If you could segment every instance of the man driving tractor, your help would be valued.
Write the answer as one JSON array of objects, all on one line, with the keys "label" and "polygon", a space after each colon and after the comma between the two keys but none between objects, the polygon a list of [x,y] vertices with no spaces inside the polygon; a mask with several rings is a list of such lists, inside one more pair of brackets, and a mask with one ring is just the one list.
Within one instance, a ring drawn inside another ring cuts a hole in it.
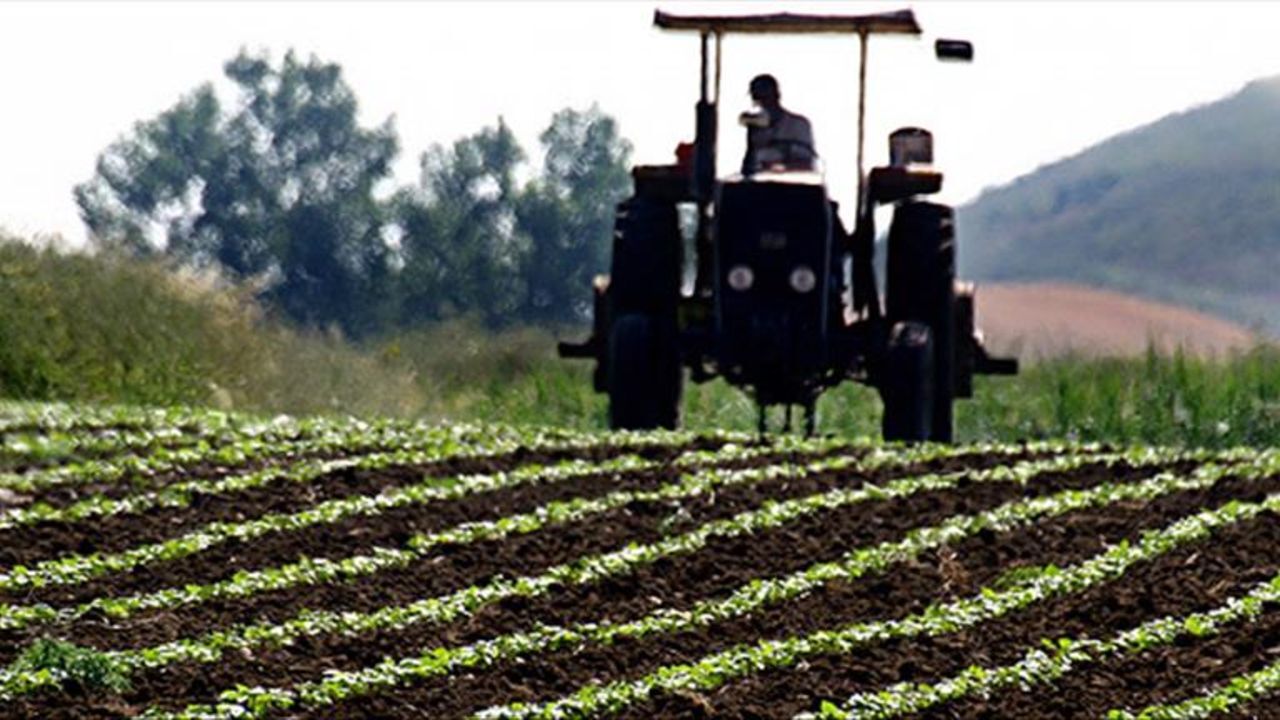
[{"label": "man driving tractor", "polygon": [[743,114],[739,120],[748,128],[747,148],[742,167],[742,174],[749,175],[778,165],[791,170],[812,170],[817,156],[810,123],[807,118],[784,108],[780,102],[780,92],[777,80],[771,74],[761,74],[752,79],[749,86],[750,95],[761,112]]},{"label": "man driving tractor", "polygon": [[[609,423],[615,429],[677,428],[684,384],[721,378],[755,397],[759,431],[766,431],[769,406],[803,407],[807,434],[815,431],[817,399],[829,389],[851,380],[878,389],[883,404],[882,433],[888,440],[950,442],[953,437],[953,403],[973,394],[973,375],[1017,373],[1017,361],[988,356],[975,329],[972,286],[956,282],[953,208],[927,199],[942,188],[942,174],[931,168],[929,133],[914,127],[890,135],[891,165],[864,169],[865,75],[868,39],[874,35],[920,36],[921,30],[910,10],[862,15],[674,15],[656,11],[654,21],[659,28],[697,33],[700,40],[699,93],[695,109],[695,141],[678,149],[676,164],[635,166],[633,195],[619,204],[613,229],[610,273],[594,279],[592,335],[585,343],[561,343],[561,356],[594,359],[593,387],[609,396]],[[732,34],[844,34],[860,47],[858,101],[856,233],[846,233],[823,178],[814,171],[817,157],[809,120],[782,107],[777,79],[763,73],[748,86],[756,111],[740,116],[749,136],[741,176],[717,177],[722,37]],[[885,244],[884,278],[876,277],[874,209],[889,206],[894,213]],[[934,50],[938,59],[972,61],[972,44],[962,40],[937,40]],[[685,227],[687,209],[695,209],[696,227]]]}]

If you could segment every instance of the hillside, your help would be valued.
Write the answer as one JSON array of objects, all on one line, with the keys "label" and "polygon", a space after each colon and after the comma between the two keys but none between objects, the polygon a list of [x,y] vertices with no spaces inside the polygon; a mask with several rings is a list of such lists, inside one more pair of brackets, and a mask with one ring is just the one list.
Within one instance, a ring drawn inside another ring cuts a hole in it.
[{"label": "hillside", "polygon": [[1097,356],[1134,355],[1143,353],[1151,343],[1163,351],[1170,352],[1178,348],[1200,355],[1217,356],[1251,347],[1256,341],[1255,335],[1242,326],[1196,311],[1113,292],[1064,283],[997,283],[981,285],[977,296],[979,320],[989,345],[1001,352],[1013,352],[1025,360],[1048,358],[1068,352]]},{"label": "hillside", "polygon": [[1280,125],[1280,77],[1254,82],[1229,98],[1174,115],[1115,137],[1070,158],[1046,166],[1003,187],[990,190],[959,211],[962,274],[975,279],[997,281],[1062,280],[1124,291],[1207,311],[1276,334],[1280,329],[1280,153],[1274,129]]}]

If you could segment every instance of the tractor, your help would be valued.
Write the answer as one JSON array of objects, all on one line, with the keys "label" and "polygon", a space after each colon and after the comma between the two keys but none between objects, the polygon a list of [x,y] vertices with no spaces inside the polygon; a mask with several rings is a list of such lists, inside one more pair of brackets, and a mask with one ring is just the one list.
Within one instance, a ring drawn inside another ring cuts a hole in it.
[{"label": "tractor", "polygon": [[[592,336],[583,343],[559,343],[561,357],[595,359],[594,388],[608,395],[610,425],[616,429],[677,428],[685,369],[693,383],[720,377],[752,394],[757,404],[760,432],[766,432],[767,407],[784,405],[789,428],[792,406],[803,408],[806,434],[815,432],[815,402],[824,391],[849,379],[877,388],[883,403],[882,430],[885,440],[951,442],[954,399],[972,397],[974,374],[1016,374],[1017,361],[989,356],[974,325],[974,286],[956,281],[953,209],[926,199],[941,189],[942,174],[932,169],[932,135],[922,128],[903,128],[890,135],[890,164],[864,172],[867,46],[871,35],[921,35],[911,10],[864,15],[767,15],[689,16],[655,12],[654,24],[663,30],[694,32],[700,36],[700,96],[695,108],[695,142],[680,149],[675,164],[633,167],[634,194],[617,206],[609,274],[595,277]],[[820,173],[788,166],[764,167],[748,174],[716,177],[722,38],[728,33],[782,34],[843,33],[860,41],[856,226],[846,233]],[[883,290],[876,276],[875,208],[892,205]],[[939,60],[972,61],[973,45],[961,40],[937,40],[933,46]]]}]

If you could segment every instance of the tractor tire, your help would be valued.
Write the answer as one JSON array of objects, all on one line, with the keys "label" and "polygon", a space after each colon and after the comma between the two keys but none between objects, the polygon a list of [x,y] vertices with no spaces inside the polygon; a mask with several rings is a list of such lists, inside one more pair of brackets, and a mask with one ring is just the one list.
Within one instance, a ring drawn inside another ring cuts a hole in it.
[{"label": "tractor tire", "polygon": [[929,326],[919,322],[900,322],[892,328],[885,357],[880,390],[883,404],[882,433],[886,441],[922,442],[933,438],[935,397],[934,385],[935,373],[935,348]]},{"label": "tractor tire", "polygon": [[956,357],[957,353],[955,269],[955,241],[952,209],[948,206],[922,202],[903,203],[897,208],[890,234],[887,264],[886,315],[891,323],[916,322],[929,326],[933,351],[933,407],[931,415],[929,439],[950,443],[953,439],[953,407],[956,394]]},{"label": "tractor tire", "polygon": [[679,422],[679,410],[682,387],[682,374],[674,322],[664,322],[660,317],[638,313],[630,313],[614,318],[609,341],[609,374],[608,383],[610,428],[619,430],[677,429]]},{"label": "tractor tire", "polygon": [[674,317],[680,296],[683,244],[680,232],[676,204],[642,197],[634,197],[619,204],[616,212],[610,274],[611,280],[610,290],[612,311],[616,316],[633,313]]}]

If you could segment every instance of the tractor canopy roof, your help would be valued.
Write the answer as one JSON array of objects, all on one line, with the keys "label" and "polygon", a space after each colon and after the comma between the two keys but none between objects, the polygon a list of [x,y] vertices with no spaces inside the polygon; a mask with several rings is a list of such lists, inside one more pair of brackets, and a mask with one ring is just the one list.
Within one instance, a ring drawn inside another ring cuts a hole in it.
[{"label": "tractor canopy roof", "polygon": [[695,31],[705,34],[747,33],[764,34],[806,34],[829,33],[862,34],[903,34],[918,35],[922,33],[911,10],[859,15],[826,15],[785,13],[750,15],[709,15],[687,16],[670,14],[655,10],[654,24],[661,29]]}]

